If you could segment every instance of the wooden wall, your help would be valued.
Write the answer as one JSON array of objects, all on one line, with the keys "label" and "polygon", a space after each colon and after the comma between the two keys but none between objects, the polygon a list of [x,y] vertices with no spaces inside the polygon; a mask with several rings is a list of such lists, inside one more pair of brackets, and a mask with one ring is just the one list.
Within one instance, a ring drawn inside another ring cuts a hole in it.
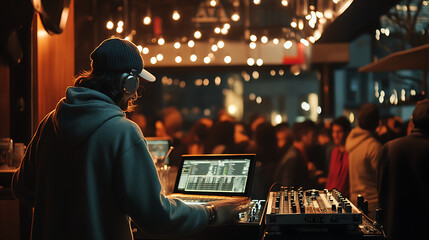
[{"label": "wooden wall", "polygon": [[65,91],[67,87],[73,85],[73,81],[75,69],[75,63],[74,17],[74,1],[72,0],[70,6],[69,16],[64,31],[58,35],[49,35],[45,30],[38,15],[36,25],[37,33],[34,46],[35,55],[33,60],[34,78],[34,118],[35,130],[41,119],[49,112],[53,110],[60,99],[65,96]]},{"label": "wooden wall", "polygon": [[9,67],[7,64],[0,61],[0,116],[0,138],[6,138],[10,137],[10,74]]}]

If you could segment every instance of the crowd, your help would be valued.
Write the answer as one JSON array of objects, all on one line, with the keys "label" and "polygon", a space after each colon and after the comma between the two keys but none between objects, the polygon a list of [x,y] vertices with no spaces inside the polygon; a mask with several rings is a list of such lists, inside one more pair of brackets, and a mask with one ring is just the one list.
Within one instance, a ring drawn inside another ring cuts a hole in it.
[{"label": "crowd", "polygon": [[[178,110],[173,107],[166,108],[163,115],[151,124],[140,125],[145,136],[171,137],[174,149],[171,160],[172,168],[177,168],[181,154],[239,153],[256,153],[257,159],[257,164],[251,197],[264,199],[270,187],[275,181],[285,186],[324,189],[336,189],[346,196],[357,206],[357,195],[363,196],[367,203],[369,218],[376,219],[376,209],[382,207],[387,208],[384,215],[391,217],[392,208],[397,207],[388,205],[391,201],[384,200],[393,193],[386,193],[387,186],[393,187],[391,181],[396,178],[390,172],[391,166],[387,168],[386,157],[382,158],[383,147],[388,148],[394,140],[402,139],[428,127],[429,120],[420,124],[418,129],[413,121],[404,122],[398,116],[389,116],[381,117],[378,107],[372,104],[363,104],[358,111],[356,126],[353,127],[349,120],[343,116],[330,121],[322,121],[317,123],[310,120],[296,123],[292,126],[287,123],[283,123],[273,126],[264,116],[256,114],[250,118],[248,122],[236,121],[222,111],[216,119],[202,118],[195,122],[188,131],[182,131],[183,120]],[[135,120],[145,118],[142,114],[135,112],[128,117]],[[392,235],[396,223],[392,223],[386,227],[388,232]],[[408,183],[429,187],[415,178]],[[401,159],[406,162],[409,155],[414,151],[410,149]],[[408,173],[401,173],[405,177],[415,174],[411,169]],[[424,100],[420,106],[427,106],[428,100]],[[427,120],[427,110],[419,115],[425,115]]]}]

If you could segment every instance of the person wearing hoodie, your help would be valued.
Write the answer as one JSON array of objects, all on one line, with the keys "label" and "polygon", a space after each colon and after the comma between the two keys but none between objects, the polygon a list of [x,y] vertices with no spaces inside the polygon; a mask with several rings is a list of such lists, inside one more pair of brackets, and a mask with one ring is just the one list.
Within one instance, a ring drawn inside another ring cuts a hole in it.
[{"label": "person wearing hoodie", "polygon": [[[414,126],[410,134],[407,136],[395,139],[388,142],[383,146],[379,155],[380,160],[378,176],[378,192],[379,203],[382,210],[382,217],[381,221],[388,239],[425,239],[427,234],[426,229],[428,221],[423,219],[429,215],[429,209],[426,205],[429,198],[429,179],[426,174],[429,167],[429,101],[428,98],[417,103],[412,115],[411,121]],[[413,209],[414,206],[419,209]]]},{"label": "person wearing hoodie", "polygon": [[374,104],[365,104],[360,107],[357,118],[357,124],[358,126],[352,129],[346,140],[345,149],[349,154],[349,171],[350,193],[350,199],[353,204],[357,205],[357,199],[358,195],[363,196],[368,202],[369,217],[375,220],[375,211],[378,207],[377,185],[376,174],[378,165],[377,156],[380,150],[381,145],[374,136],[375,130],[379,123],[379,110]]},{"label": "person wearing hoodie", "polygon": [[131,109],[140,85],[139,78],[151,82],[155,81],[155,77],[143,68],[143,60],[136,46],[129,41],[117,38],[112,38],[104,41],[90,54],[92,69],[77,76],[74,87],[67,88],[65,98],[61,99],[54,110],[46,115],[40,124],[28,147],[20,167],[15,173],[12,180],[12,190],[15,197],[33,208],[33,214],[31,239],[122,239],[133,239],[130,224],[131,219],[146,232],[154,234],[188,234],[202,230],[210,224],[215,225],[233,221],[240,203],[232,202],[218,202],[205,206],[189,206],[179,200],[166,197],[161,192],[161,187],[153,161],[147,147],[147,143],[138,125],[125,117],[125,112]]}]

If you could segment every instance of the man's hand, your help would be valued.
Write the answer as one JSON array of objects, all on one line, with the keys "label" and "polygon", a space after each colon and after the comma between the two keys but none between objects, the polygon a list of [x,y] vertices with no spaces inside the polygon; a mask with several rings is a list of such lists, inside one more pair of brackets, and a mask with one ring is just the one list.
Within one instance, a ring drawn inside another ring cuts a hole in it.
[{"label": "man's hand", "polygon": [[215,220],[209,225],[212,226],[218,226],[227,225],[235,223],[238,219],[238,214],[249,207],[250,199],[239,201],[241,200],[222,200],[211,202],[207,205],[213,205],[216,213]]}]

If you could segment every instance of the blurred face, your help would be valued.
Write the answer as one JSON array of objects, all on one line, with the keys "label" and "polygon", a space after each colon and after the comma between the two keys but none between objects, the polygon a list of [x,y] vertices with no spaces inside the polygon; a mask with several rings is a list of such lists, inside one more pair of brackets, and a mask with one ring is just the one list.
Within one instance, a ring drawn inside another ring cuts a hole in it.
[{"label": "blurred face", "polygon": [[304,146],[308,148],[309,147],[313,146],[315,143],[316,138],[315,137],[315,131],[309,131],[308,133],[302,136],[302,138],[301,138],[304,145]]},{"label": "blurred face", "polygon": [[345,134],[343,128],[341,126],[334,124],[332,127],[332,135],[333,141],[335,145],[342,145],[344,142]]}]

